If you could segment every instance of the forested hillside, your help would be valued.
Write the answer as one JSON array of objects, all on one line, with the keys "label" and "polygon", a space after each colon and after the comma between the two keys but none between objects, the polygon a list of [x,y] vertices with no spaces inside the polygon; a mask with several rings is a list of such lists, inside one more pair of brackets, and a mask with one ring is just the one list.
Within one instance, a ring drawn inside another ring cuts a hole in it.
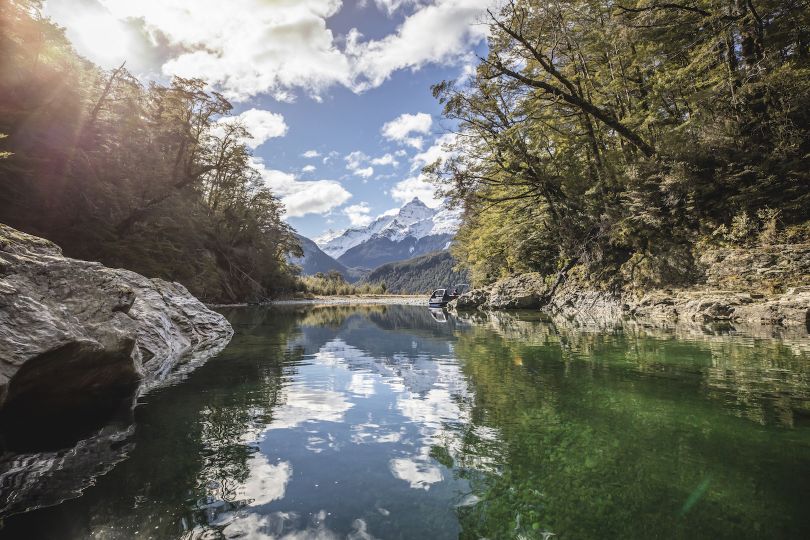
[{"label": "forested hillside", "polygon": [[489,49],[468,81],[437,83],[433,93],[443,103],[445,115],[459,125],[453,157],[425,168],[444,193],[464,209],[464,222],[452,252],[469,268],[477,285],[508,275],[536,270],[548,275],[572,268],[598,287],[613,288],[690,284],[699,279],[694,254],[709,245],[745,245],[807,242],[810,235],[810,10],[803,0],[757,0],[745,1],[693,0],[671,3],[644,0],[613,3],[587,0],[541,2],[517,0],[490,14]]},{"label": "forested hillside", "polygon": [[455,269],[457,262],[448,251],[444,250],[416,257],[403,261],[386,264],[375,269],[363,281],[372,284],[385,284],[387,291],[395,293],[422,293],[431,291],[437,288],[451,287],[454,285],[466,282],[468,278],[467,271]]},{"label": "forested hillside", "polygon": [[180,281],[196,295],[207,300],[242,300],[269,296],[293,287],[294,269],[285,261],[286,252],[301,253],[289,227],[281,221],[281,206],[252,167],[245,141],[250,135],[237,122],[219,122],[232,108],[224,97],[207,89],[204,81],[175,78],[169,86],[141,83],[123,67],[107,73],[75,54],[62,30],[40,16],[41,3],[35,0],[9,0],[0,4],[0,145],[0,222],[56,241],[67,255],[130,269],[148,275]]},{"label": "forested hillside", "polygon": [[398,241],[383,237],[375,237],[361,244],[350,249],[338,258],[338,262],[351,267],[359,267],[374,268],[387,263],[405,260],[412,257],[444,249],[453,238],[451,234],[440,234],[436,235],[430,235],[420,238],[408,237]]}]

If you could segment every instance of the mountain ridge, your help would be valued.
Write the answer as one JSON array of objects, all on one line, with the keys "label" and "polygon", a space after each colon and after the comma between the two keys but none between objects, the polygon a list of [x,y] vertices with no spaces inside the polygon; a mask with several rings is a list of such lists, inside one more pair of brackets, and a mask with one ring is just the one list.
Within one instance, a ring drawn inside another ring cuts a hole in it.
[{"label": "mountain ridge", "polygon": [[299,233],[295,233],[296,238],[301,246],[304,253],[302,257],[290,257],[289,261],[301,267],[301,273],[304,275],[313,275],[319,273],[327,273],[333,270],[339,272],[347,282],[351,283],[361,279],[368,271],[368,270],[349,267],[341,263],[321,250],[314,241],[304,236]]},{"label": "mountain ridge", "polygon": [[350,228],[339,234],[328,234],[319,238],[316,243],[323,252],[338,260],[352,248],[375,239],[385,238],[395,243],[403,241],[410,237],[418,241],[425,237],[444,235],[454,236],[460,223],[459,212],[442,207],[435,209],[429,207],[416,196],[403,206],[395,213],[386,213],[379,216],[367,226]]},{"label": "mountain ridge", "polygon": [[389,291],[395,293],[415,294],[429,292],[437,288],[450,287],[467,282],[469,277],[468,272],[456,268],[457,262],[448,250],[439,250],[405,260],[384,264],[376,268],[362,280],[363,283],[378,284],[384,283]]}]

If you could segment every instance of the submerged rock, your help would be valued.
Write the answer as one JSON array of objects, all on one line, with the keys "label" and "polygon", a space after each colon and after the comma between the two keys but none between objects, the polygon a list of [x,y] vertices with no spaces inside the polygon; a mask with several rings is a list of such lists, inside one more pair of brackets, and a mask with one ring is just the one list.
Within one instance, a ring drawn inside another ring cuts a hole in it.
[{"label": "submerged rock", "polygon": [[8,434],[25,430],[26,426],[41,421],[56,425],[78,415],[103,414],[106,409],[114,409],[122,398],[166,382],[177,372],[197,364],[227,343],[234,331],[223,316],[208,309],[181,285],[157,279],[149,279],[130,271],[108,268],[98,263],[66,258],[55,244],[0,224],[0,424],[3,437],[0,447],[9,445]]}]

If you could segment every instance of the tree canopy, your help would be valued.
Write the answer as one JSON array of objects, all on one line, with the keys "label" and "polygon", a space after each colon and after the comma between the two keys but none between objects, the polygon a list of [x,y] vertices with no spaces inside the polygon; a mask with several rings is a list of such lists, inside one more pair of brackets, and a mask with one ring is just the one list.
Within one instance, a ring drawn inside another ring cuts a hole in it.
[{"label": "tree canopy", "polygon": [[123,65],[107,73],[76,54],[60,29],[41,15],[40,1],[13,0],[0,4],[0,133],[6,134],[0,144],[0,221],[55,241],[70,255],[182,282],[195,294],[207,300],[232,301],[265,297],[293,288],[296,268],[286,262],[286,253],[301,254],[291,229],[282,220],[283,209],[277,198],[265,187],[245,142],[251,135],[237,122],[221,122],[232,111],[231,103],[200,80],[175,77],[169,85],[140,83]]},{"label": "tree canopy", "polygon": [[644,0],[626,2],[512,0],[488,14],[491,31],[488,50],[468,82],[444,81],[432,89],[458,130],[451,157],[425,168],[444,194],[466,211],[455,253],[479,285],[515,272],[534,271],[552,272],[578,263],[593,281],[606,286],[679,284],[695,280],[694,251],[701,242],[732,241],[734,223],[747,222],[747,235],[775,228],[806,240],[810,215],[810,10],[805,0],[692,0],[678,4]]}]

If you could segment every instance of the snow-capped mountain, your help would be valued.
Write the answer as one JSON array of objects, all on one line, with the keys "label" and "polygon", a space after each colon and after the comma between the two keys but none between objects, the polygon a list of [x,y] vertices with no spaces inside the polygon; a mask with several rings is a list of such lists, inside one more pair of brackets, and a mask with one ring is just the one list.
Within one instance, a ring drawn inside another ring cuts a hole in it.
[{"label": "snow-capped mountain", "polygon": [[[384,214],[365,227],[351,228],[339,234],[332,231],[315,240],[322,250],[338,260],[354,248],[373,240],[387,240],[388,252],[392,251],[389,244],[409,244],[406,257],[417,255],[416,251],[424,252],[427,247],[436,245],[440,235],[446,241],[436,249],[443,249],[456,233],[460,224],[460,212],[443,208],[433,209],[424,204],[420,199],[414,198],[395,213]],[[418,244],[425,244],[420,250]],[[368,267],[374,267],[369,264],[363,264]],[[373,261],[362,261],[368,263]]]},{"label": "snow-capped mountain", "polygon": [[301,274],[306,276],[318,273],[327,273],[334,270],[340,273],[346,281],[352,283],[364,277],[366,273],[356,269],[347,267],[325,253],[310,239],[296,233],[296,237],[303,251],[303,257],[288,257],[288,261],[301,267]]}]

